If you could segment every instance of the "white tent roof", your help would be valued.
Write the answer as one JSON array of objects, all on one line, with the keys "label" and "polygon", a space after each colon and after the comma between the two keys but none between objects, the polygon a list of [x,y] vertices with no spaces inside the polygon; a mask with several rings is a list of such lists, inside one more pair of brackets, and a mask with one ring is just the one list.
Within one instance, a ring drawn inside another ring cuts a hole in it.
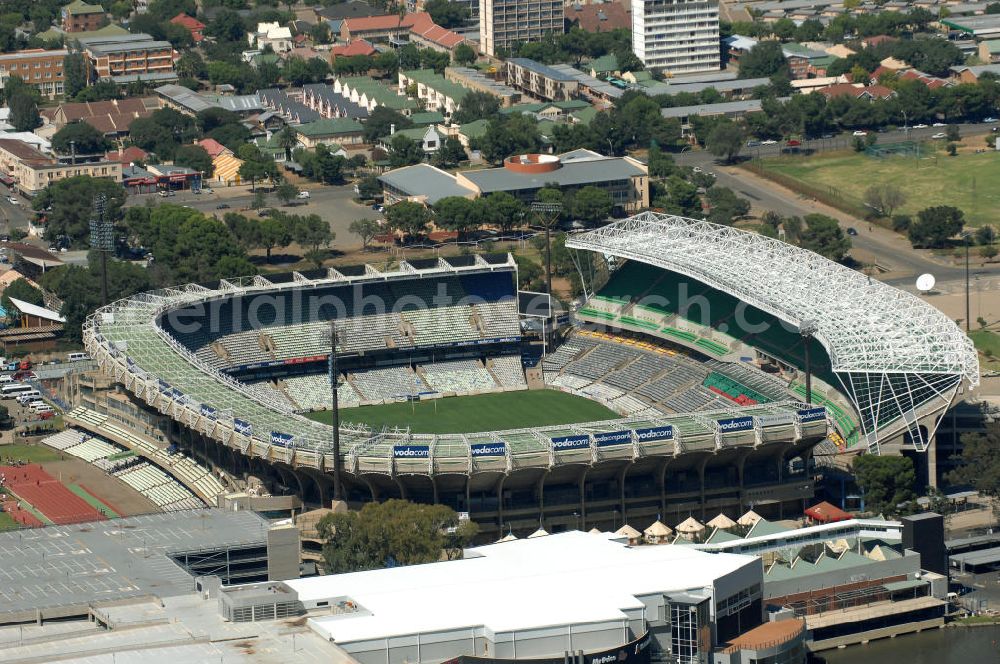
[{"label": "white tent roof", "polygon": [[515,541],[519,539],[511,533],[508,533],[507,535],[497,541],[497,543],[502,543],[506,542]]},{"label": "white tent roof", "polygon": [[752,526],[762,519],[762,517],[752,510],[749,510],[739,518],[737,522],[739,525],[746,526]]},{"label": "white tent roof", "polygon": [[651,537],[666,537],[672,534],[673,532],[670,528],[658,520],[644,530],[644,534]]},{"label": "white tent roof", "polygon": [[8,298],[15,307],[24,314],[64,324],[67,320],[56,312],[49,309],[31,304],[13,297]]},{"label": "white tent roof", "polygon": [[737,525],[737,523],[722,513],[720,513],[706,524],[711,527],[725,530]]},{"label": "white tent roof", "polygon": [[705,526],[692,517],[689,517],[680,524],[676,526],[675,531],[682,533],[693,533],[700,532],[705,530]]},{"label": "white tent roof", "polygon": [[620,537],[626,537],[629,539],[638,539],[643,535],[639,531],[627,524],[625,524],[617,530],[614,534]]},{"label": "white tent roof", "polygon": [[528,535],[528,539],[543,537],[547,536],[550,534],[542,528],[540,528]]}]

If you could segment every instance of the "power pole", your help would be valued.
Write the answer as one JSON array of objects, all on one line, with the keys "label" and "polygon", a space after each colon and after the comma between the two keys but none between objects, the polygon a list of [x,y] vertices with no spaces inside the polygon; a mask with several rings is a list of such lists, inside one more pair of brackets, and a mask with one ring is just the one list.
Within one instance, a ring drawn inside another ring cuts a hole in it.
[{"label": "power pole", "polygon": [[340,449],[340,432],[339,399],[338,390],[339,384],[338,355],[337,346],[338,340],[337,336],[336,321],[330,320],[330,329],[331,351],[330,355],[329,368],[332,397],[333,452],[334,458],[333,478],[334,486],[334,500],[339,501],[343,500],[341,474],[342,467]]}]

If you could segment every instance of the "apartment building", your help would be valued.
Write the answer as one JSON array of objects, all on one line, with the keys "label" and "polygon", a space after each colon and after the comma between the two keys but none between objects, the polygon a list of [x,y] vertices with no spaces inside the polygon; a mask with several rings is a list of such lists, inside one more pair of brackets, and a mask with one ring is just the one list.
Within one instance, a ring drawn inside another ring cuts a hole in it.
[{"label": "apartment building", "polygon": [[168,41],[154,40],[150,35],[143,33],[136,34],[84,37],[78,40],[89,61],[92,76],[99,79],[123,83],[140,79],[150,81],[167,81],[177,79],[173,66],[179,55]]},{"label": "apartment building", "polygon": [[81,0],[76,0],[62,8],[62,29],[68,33],[93,31],[98,29],[106,23],[107,17],[105,10],[100,4],[91,5]]},{"label": "apartment building", "polygon": [[57,158],[43,153],[31,145],[16,139],[0,139],[0,171],[9,174],[14,180],[14,188],[29,197],[36,195],[52,183],[70,177],[81,175],[111,179],[120,183],[122,174],[122,164],[116,161],[109,161],[102,154],[98,160],[73,160],[67,157]]},{"label": "apartment building", "polygon": [[642,60],[648,70],[674,75],[715,70],[721,68],[718,0],[632,0],[632,44],[634,53]]},{"label": "apartment building", "polygon": [[527,93],[532,96],[547,101],[565,101],[573,98],[577,95],[579,88],[579,81],[566,73],[551,67],[526,58],[510,58],[504,64],[505,80],[509,86]]},{"label": "apartment building", "polygon": [[560,34],[564,33],[564,6],[562,0],[479,0],[480,48],[483,53],[496,57],[498,49],[507,49],[515,43],[539,41],[547,33]]},{"label": "apartment building", "polygon": [[69,51],[63,49],[51,50],[31,49],[12,53],[0,55],[0,88],[4,87],[7,79],[11,76],[17,76],[37,89],[45,97],[52,98],[63,94],[63,61]]}]

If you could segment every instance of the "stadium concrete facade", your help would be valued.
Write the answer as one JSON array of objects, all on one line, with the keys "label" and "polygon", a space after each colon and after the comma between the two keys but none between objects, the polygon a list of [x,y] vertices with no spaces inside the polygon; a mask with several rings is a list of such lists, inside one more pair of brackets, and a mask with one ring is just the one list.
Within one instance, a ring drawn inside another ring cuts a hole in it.
[{"label": "stadium concrete facade", "polygon": [[[304,417],[299,386],[321,386],[329,371],[330,328],[337,329],[337,400],[349,406],[497,390],[524,389],[514,258],[506,254],[403,262],[390,271],[364,266],[194,284],[137,295],[100,310],[84,325],[84,342],[101,369],[147,407],[172,418],[171,437],[183,447],[236,475],[257,475],[278,491],[297,493],[310,503],[327,503],[333,497],[334,473],[342,479],[344,498],[353,503],[397,497],[446,504],[476,520],[487,534],[535,529],[541,521],[550,530],[596,526],[610,529],[631,518],[674,517],[753,507],[773,516],[799,512],[814,493],[810,471],[813,448],[834,432],[847,436],[852,424],[832,397],[807,404],[791,383],[770,398],[704,401],[690,406],[690,399],[658,402],[593,381],[560,377],[555,387],[605,402],[623,415],[620,419],[521,429],[513,412],[507,430],[446,434],[417,434],[405,429],[342,424],[339,430],[340,458],[333,454],[333,428]],[[910,423],[914,412],[951,400],[963,375],[974,381],[970,357],[949,327],[889,287],[865,286],[863,293],[879,299],[878,311],[840,325],[821,281],[795,270],[795,260],[829,276],[841,293],[851,279],[811,253],[798,256],[783,244],[757,244],[734,231],[687,220],[640,216],[570,240],[569,246],[629,258],[632,264],[662,271],[653,284],[673,269],[754,306],[776,319],[798,324],[807,316],[817,317],[816,339],[829,354],[834,374],[845,374],[869,446],[900,423],[864,429],[872,401],[857,397],[861,380],[885,374],[890,384],[930,384],[935,388],[908,400],[895,419]],[[749,353],[758,338],[712,340],[706,334],[664,335],[660,326],[628,315],[633,301],[593,298],[578,316],[635,335],[668,341],[692,356]],[[732,284],[721,274],[727,253],[759,266],[762,277]],[[893,361],[891,341],[918,355],[910,366],[877,364]],[[913,333],[916,316],[935,325],[928,336]],[[640,369],[648,361],[644,355],[618,363]],[[867,356],[872,363],[865,372],[857,363]],[[609,300],[620,310],[608,314]]]}]

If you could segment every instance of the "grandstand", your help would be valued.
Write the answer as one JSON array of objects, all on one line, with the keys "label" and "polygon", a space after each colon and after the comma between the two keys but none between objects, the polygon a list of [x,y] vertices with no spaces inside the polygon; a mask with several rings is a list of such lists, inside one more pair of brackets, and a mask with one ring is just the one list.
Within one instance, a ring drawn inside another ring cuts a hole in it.
[{"label": "grandstand", "polygon": [[[711,358],[730,361],[746,357],[777,366],[795,394],[804,395],[802,373],[806,366],[807,342],[815,385],[813,401],[827,407],[842,437],[860,442],[876,453],[884,442],[925,451],[936,426],[936,416],[947,410],[963,382],[972,388],[979,382],[978,357],[971,341],[947,316],[918,298],[812,253],[758,234],[700,221],[653,213],[643,213],[596,230],[571,236],[566,246],[627,260],[577,313],[582,320],[665,339]],[[746,374],[702,380],[702,386],[723,398],[746,403],[776,396],[780,389],[773,379],[749,378]],[[802,335],[803,325],[816,328],[812,335]],[[681,408],[697,405],[685,396]],[[741,382],[741,378],[755,381],[755,387]]]},{"label": "grandstand", "polygon": [[[328,333],[332,322],[337,326],[339,394],[346,405],[524,388],[513,257],[480,255],[399,263],[393,270],[364,266],[193,284],[129,297],[95,313],[84,326],[84,342],[101,368],[151,409],[169,415],[183,430],[177,441],[238,473],[252,473],[275,487],[293,487],[309,503],[327,503],[330,497],[329,471],[336,467],[330,428],[299,413],[328,405]],[[509,414],[508,429],[471,433],[419,434],[397,429],[341,424],[341,464],[347,500],[358,502],[395,496],[450,505],[471,514],[487,532],[518,523],[537,525],[542,504],[546,519],[569,525],[577,513],[609,526],[616,513],[680,515],[724,505],[771,504],[775,512],[798,510],[813,488],[806,471],[811,448],[827,434],[826,417],[794,397],[742,405],[701,385],[711,371],[704,365],[637,340],[625,345],[578,334],[544,361],[542,369],[558,387],[604,403],[622,415],[619,419],[520,428],[516,411]],[[73,411],[67,419],[106,432],[117,426],[94,413]],[[687,412],[686,394],[695,394],[698,412]],[[145,473],[132,479],[158,487]],[[126,436],[117,431],[110,439],[121,445]],[[751,482],[741,486],[737,466]]]}]

